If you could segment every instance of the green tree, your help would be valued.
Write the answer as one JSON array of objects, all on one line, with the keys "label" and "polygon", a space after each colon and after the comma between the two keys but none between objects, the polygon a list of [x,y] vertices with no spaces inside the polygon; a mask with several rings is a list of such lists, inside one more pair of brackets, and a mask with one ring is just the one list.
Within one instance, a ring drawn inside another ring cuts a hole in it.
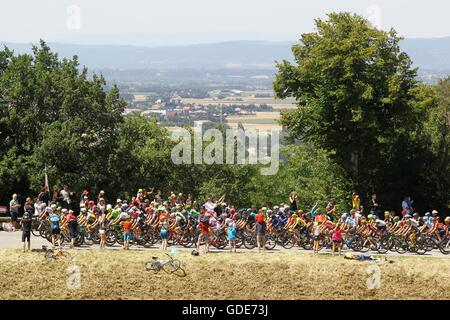
[{"label": "green tree", "polygon": [[53,53],[45,42],[41,41],[39,46],[33,46],[31,54],[16,55],[6,48],[0,51],[0,173],[1,180],[0,191],[2,203],[13,191],[25,195],[36,194],[43,183],[43,174],[44,164],[48,164],[53,184],[66,183],[79,189],[83,183],[106,183],[107,168],[104,164],[109,153],[113,150],[117,133],[117,124],[121,123],[125,102],[119,98],[118,88],[114,85],[107,93],[104,89],[106,83],[104,77],[96,75],[88,76],[87,68],[80,68],[77,57],[59,60],[57,54]]},{"label": "green tree", "polygon": [[316,32],[301,35],[300,44],[292,47],[296,65],[285,61],[278,64],[278,72],[273,86],[278,98],[295,97],[299,107],[294,111],[283,114],[282,122],[294,137],[331,153],[332,158],[345,170],[346,176],[360,193],[368,196],[372,192],[382,193],[385,202],[397,208],[404,193],[410,193],[413,181],[422,168],[420,164],[426,152],[421,144],[421,133],[426,113],[426,106],[420,101],[421,96],[417,94],[419,85],[411,60],[399,47],[400,38],[393,29],[387,32],[375,28],[365,19],[357,15],[348,13],[331,13],[326,20],[316,19]]}]

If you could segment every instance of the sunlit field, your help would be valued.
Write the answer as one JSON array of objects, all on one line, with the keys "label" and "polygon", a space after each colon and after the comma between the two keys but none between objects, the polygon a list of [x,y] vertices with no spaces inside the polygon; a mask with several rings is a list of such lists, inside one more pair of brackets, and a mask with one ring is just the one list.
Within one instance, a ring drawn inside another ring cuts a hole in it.
[{"label": "sunlit field", "polygon": [[[0,254],[0,299],[262,299],[450,299],[450,259],[444,258],[406,257],[392,257],[393,263],[380,263],[346,260],[341,256],[303,254],[274,252],[262,253],[252,252],[232,254],[215,252],[200,256],[193,256],[186,252],[180,252],[172,255],[181,261],[186,273],[186,277],[181,277],[161,271],[156,274],[150,271],[146,271],[144,265],[153,256],[164,257],[159,251],[83,250],[72,251],[72,261],[56,260],[46,260],[42,252],[35,251],[25,254],[13,249],[1,249]],[[71,266],[77,266],[80,271],[80,287],[69,289],[67,283],[71,275],[67,268]],[[380,269],[380,289],[368,289],[368,282],[373,284],[368,272],[376,264]]]}]

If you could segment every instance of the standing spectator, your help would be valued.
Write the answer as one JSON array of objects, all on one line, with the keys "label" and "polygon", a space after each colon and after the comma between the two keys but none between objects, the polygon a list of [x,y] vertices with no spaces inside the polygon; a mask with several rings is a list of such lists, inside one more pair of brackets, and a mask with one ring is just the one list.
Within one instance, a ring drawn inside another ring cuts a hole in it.
[{"label": "standing spectator", "polygon": [[31,246],[30,242],[32,225],[32,218],[34,211],[34,207],[31,198],[27,198],[24,207],[24,212],[21,223],[22,227],[22,234],[23,252],[31,250]]},{"label": "standing spectator", "polygon": [[62,198],[62,207],[66,209],[69,209],[71,201],[70,200],[70,193],[67,185],[64,185],[64,186],[60,193]]},{"label": "standing spectator", "polygon": [[321,231],[319,222],[315,221],[313,227],[313,251],[314,253],[318,253],[319,251],[319,244]]},{"label": "standing spectator", "polygon": [[378,203],[376,194],[372,194],[371,199],[369,202],[369,206],[370,210],[369,211],[371,215],[375,215],[378,219],[379,215],[378,214],[378,209],[379,205]]},{"label": "standing spectator", "polygon": [[197,251],[200,252],[200,246],[202,241],[206,242],[205,243],[206,248],[205,253],[209,252],[209,241],[208,237],[209,233],[209,221],[211,216],[209,212],[212,212],[210,211],[206,212],[202,209],[201,215],[199,219],[200,234],[198,238],[197,245]]},{"label": "standing spectator", "polygon": [[333,231],[332,238],[333,243],[332,250],[334,256],[337,251],[340,256],[343,244],[343,239],[341,225],[342,224],[338,223],[337,224]]},{"label": "standing spectator", "polygon": [[264,213],[262,211],[257,214],[256,219],[256,236],[258,251],[261,252],[261,248],[264,252],[265,250],[265,241],[266,225],[264,217]]},{"label": "standing spectator", "polygon": [[73,210],[69,210],[67,217],[66,215],[66,220],[68,223],[69,230],[69,234],[71,241],[70,248],[74,248],[77,235],[78,231],[78,223],[77,216],[74,215],[74,211]]},{"label": "standing spectator", "polygon": [[297,202],[298,195],[297,192],[293,191],[294,192],[291,192],[289,197],[290,201],[290,210],[293,211],[297,212],[298,209]]},{"label": "standing spectator", "polygon": [[61,195],[61,188],[57,186],[54,186],[53,190],[53,194],[52,199],[57,206],[57,207],[61,207],[63,199]]},{"label": "standing spectator", "polygon": [[13,230],[14,232],[16,229],[17,221],[18,217],[19,209],[21,206],[18,201],[18,197],[17,194],[13,194],[12,199],[10,202],[10,208],[11,222]]},{"label": "standing spectator", "polygon": [[124,223],[123,221],[123,229],[124,245],[123,249],[125,250],[129,250],[129,243],[131,239],[131,234],[132,224],[129,217],[128,216],[125,219]]},{"label": "standing spectator", "polygon": [[45,208],[47,206],[45,202],[39,201],[37,201],[34,205],[35,210],[33,215],[37,217],[41,215]]},{"label": "standing spectator", "polygon": [[215,209],[217,205],[213,200],[212,198],[208,198],[206,204],[205,202],[204,206],[207,211],[214,211],[214,209]]},{"label": "standing spectator", "polygon": [[230,251],[236,253],[236,225],[234,221],[234,220],[229,219],[231,220],[228,223],[228,228],[227,230],[229,243],[230,247]]},{"label": "standing spectator", "polygon": [[102,215],[100,219],[101,219],[101,221],[99,225],[100,244],[100,249],[104,249],[106,245],[106,230],[108,226],[108,222],[106,218],[106,215]]},{"label": "standing spectator", "polygon": [[100,202],[100,199],[105,199],[105,191],[101,190],[97,198],[97,203]]},{"label": "standing spectator", "polygon": [[410,196],[406,196],[402,202],[402,216],[409,215],[412,213],[413,209],[412,207],[413,201]]},{"label": "standing spectator", "polygon": [[330,221],[334,221],[335,207],[333,199],[330,199],[326,207],[326,211],[327,215],[328,216]]},{"label": "standing spectator", "polygon": [[42,201],[44,203],[48,206],[50,201],[50,195],[48,186],[44,186],[41,190],[41,191],[38,196],[38,201]]},{"label": "standing spectator", "polygon": [[164,217],[161,217],[160,227],[161,225],[160,235],[162,242],[161,250],[166,251],[167,249],[168,240],[169,232],[170,227],[168,221],[167,223],[167,219],[163,216]]},{"label": "standing spectator", "polygon": [[357,210],[355,211],[360,211],[361,209],[360,197],[359,196],[356,192],[353,192],[352,197],[352,209]]}]

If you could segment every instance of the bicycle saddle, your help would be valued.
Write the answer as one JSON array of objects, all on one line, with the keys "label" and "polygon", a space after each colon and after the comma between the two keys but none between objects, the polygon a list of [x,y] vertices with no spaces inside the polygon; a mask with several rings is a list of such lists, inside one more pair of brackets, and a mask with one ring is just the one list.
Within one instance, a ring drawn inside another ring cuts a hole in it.
[{"label": "bicycle saddle", "polygon": [[157,260],[159,258],[157,257],[152,257],[153,260]]}]

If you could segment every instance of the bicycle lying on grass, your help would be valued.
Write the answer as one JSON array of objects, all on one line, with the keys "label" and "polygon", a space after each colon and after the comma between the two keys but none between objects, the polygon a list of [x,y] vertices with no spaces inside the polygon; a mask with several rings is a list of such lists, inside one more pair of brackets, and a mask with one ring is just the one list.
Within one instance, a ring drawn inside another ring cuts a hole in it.
[{"label": "bicycle lying on grass", "polygon": [[48,249],[48,247],[44,245],[43,244],[42,249],[44,252],[44,257],[49,260],[55,260],[59,259],[64,260],[71,260],[72,256],[68,252],[61,249]]},{"label": "bicycle lying on grass", "polygon": [[156,275],[160,270],[164,270],[166,273],[173,274],[184,277],[186,274],[184,270],[181,266],[181,261],[177,259],[174,259],[173,257],[166,253],[166,254],[169,258],[169,260],[162,260],[157,258],[159,257],[152,257],[152,260],[145,263],[145,267],[147,271],[153,271]]}]

